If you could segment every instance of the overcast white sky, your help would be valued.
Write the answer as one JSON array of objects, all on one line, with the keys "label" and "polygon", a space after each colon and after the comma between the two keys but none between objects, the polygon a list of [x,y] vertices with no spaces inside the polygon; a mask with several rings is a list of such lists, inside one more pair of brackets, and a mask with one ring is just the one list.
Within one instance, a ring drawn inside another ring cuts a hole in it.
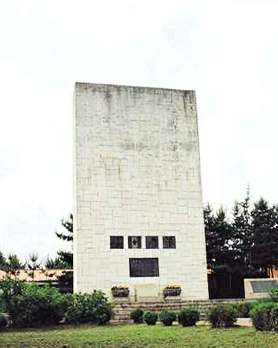
[{"label": "overcast white sky", "polygon": [[0,0],[0,85],[1,107],[0,150],[0,250],[6,254],[14,251],[24,261],[31,252],[38,252],[40,259],[45,259],[47,255],[55,256],[57,250],[67,248],[69,244],[60,242],[53,232],[61,229],[60,219],[68,216],[72,209],[72,98],[75,81],[188,89],[195,89],[197,94],[203,190],[204,202],[211,202],[215,207],[222,202],[228,209],[236,199],[243,199],[249,182],[253,201],[262,196],[272,203],[278,203],[278,190],[276,186],[278,170],[276,158],[278,151],[277,135],[278,91],[278,26],[277,22],[278,0],[249,1],[245,0],[193,1],[120,0],[116,1]]}]

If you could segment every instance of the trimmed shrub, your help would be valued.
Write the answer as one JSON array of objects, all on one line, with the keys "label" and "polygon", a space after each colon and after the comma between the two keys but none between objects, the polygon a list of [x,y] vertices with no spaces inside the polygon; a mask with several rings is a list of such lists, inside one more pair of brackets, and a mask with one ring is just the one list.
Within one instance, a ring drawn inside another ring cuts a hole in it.
[{"label": "trimmed shrub", "polygon": [[160,314],[160,319],[162,323],[166,326],[171,326],[174,321],[176,320],[176,316],[177,316],[175,311],[171,310],[162,310]]},{"label": "trimmed shrub", "polygon": [[101,325],[109,322],[112,315],[112,307],[102,292],[96,291],[92,294],[62,294],[56,288],[47,286],[43,287],[39,287],[36,283],[30,284],[16,281],[9,279],[0,282],[0,304],[4,302],[4,311],[9,314],[11,319],[12,325],[20,327],[37,327],[43,325],[57,325],[64,317],[68,323],[89,323]]},{"label": "trimmed shrub", "polygon": [[91,294],[72,294],[69,299],[68,306],[65,314],[65,318],[67,323],[75,324],[88,323],[92,324],[101,325],[108,323],[110,321],[112,314],[112,307],[102,292],[96,290]]},{"label": "trimmed shrub", "polygon": [[250,316],[250,311],[253,309],[255,302],[240,302],[238,303],[234,303],[232,304],[235,309],[236,309],[238,313],[238,317],[241,318],[249,318]]},{"label": "trimmed shrub", "polygon": [[151,311],[146,311],[144,314],[143,318],[144,320],[147,324],[148,325],[155,325],[157,321],[158,317],[156,313]]},{"label": "trimmed shrub", "polygon": [[196,323],[200,318],[200,313],[198,309],[194,307],[185,307],[187,308],[183,308],[178,314],[178,323],[182,325],[183,327],[194,326]]},{"label": "trimmed shrub", "polygon": [[278,303],[276,302],[258,302],[251,311],[250,314],[254,326],[256,330],[261,331],[277,331],[278,329]]},{"label": "trimmed shrub", "polygon": [[22,290],[22,294],[12,295],[8,304],[8,311],[11,317],[12,325],[20,327],[36,327],[44,325],[56,325],[62,320],[67,304],[66,296],[61,294],[57,289],[47,286],[40,288],[37,284],[24,284]]},{"label": "trimmed shrub", "polygon": [[278,286],[276,286],[272,288],[268,293],[272,302],[278,302]]},{"label": "trimmed shrub", "polygon": [[262,298],[257,300],[254,304],[254,306],[261,303],[273,303],[273,301],[268,297],[266,298]]},{"label": "trimmed shrub", "polygon": [[0,328],[6,327],[7,323],[6,319],[4,315],[5,314],[0,313]]},{"label": "trimmed shrub", "polygon": [[139,324],[143,323],[143,318],[144,312],[143,310],[138,308],[139,309],[135,309],[132,311],[130,316],[133,320],[135,324]]},{"label": "trimmed shrub", "polygon": [[0,282],[0,302],[1,310],[7,312],[5,313],[9,313],[13,307],[14,306],[13,301],[14,298],[22,294],[24,287],[24,282],[7,278],[6,278]]},{"label": "trimmed shrub", "polygon": [[211,307],[208,311],[207,317],[213,328],[224,327],[232,327],[236,321],[238,312],[237,311],[232,304],[219,304],[215,307]]}]

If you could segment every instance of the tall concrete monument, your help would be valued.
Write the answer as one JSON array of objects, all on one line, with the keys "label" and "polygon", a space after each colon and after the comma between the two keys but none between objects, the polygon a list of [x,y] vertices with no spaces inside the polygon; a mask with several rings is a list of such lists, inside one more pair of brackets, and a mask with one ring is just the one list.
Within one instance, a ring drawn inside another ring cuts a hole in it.
[{"label": "tall concrete monument", "polygon": [[181,286],[181,300],[202,300],[208,298],[208,293],[200,166],[196,102],[195,92],[191,91],[83,83],[76,83],[74,112],[75,116],[74,173],[74,291],[79,292],[91,292],[95,289],[102,289],[110,298],[112,286],[126,285],[130,288],[130,301],[151,300],[158,300],[162,298],[163,288],[173,283]]}]

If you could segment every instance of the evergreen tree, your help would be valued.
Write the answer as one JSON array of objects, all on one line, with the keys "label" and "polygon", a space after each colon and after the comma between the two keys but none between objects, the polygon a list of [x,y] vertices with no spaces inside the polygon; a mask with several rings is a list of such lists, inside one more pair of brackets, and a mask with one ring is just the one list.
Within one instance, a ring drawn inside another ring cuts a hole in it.
[{"label": "evergreen tree", "polygon": [[54,259],[49,259],[48,257],[45,264],[45,268],[48,269],[64,269],[68,268],[68,263],[62,260],[60,256],[59,256]]},{"label": "evergreen tree", "polygon": [[14,275],[18,273],[20,269],[24,269],[25,267],[25,263],[21,263],[21,262],[16,254],[9,254],[5,261],[3,269],[5,271],[10,275],[12,274]]},{"label": "evergreen tree", "polygon": [[54,233],[58,236],[57,237],[63,240],[69,241],[73,241],[73,216],[74,215],[70,214],[68,219],[66,220],[62,219],[61,222],[62,226],[67,230],[67,233],[60,233],[56,232]]},{"label": "evergreen tree", "polygon": [[208,268],[214,269],[214,267],[217,261],[216,258],[217,258],[216,254],[217,254],[216,250],[218,249],[218,244],[217,237],[215,233],[215,219],[214,214],[212,208],[209,203],[205,206],[204,211],[204,224],[205,228],[206,244],[207,262]]},{"label": "evergreen tree", "polygon": [[249,274],[254,271],[251,260],[251,254],[253,243],[252,238],[251,223],[250,200],[249,188],[247,188],[247,192],[246,197],[242,202],[236,202],[233,209],[232,234],[232,246],[235,263],[234,267],[236,271],[242,274]]},{"label": "evergreen tree", "polygon": [[2,270],[6,267],[5,266],[6,261],[4,255],[0,250],[0,270]]},{"label": "evergreen tree", "polygon": [[29,254],[29,262],[27,264],[28,268],[31,272],[29,274],[33,279],[34,277],[34,272],[35,270],[40,268],[40,263],[38,261],[38,254],[36,253],[33,253]]},{"label": "evergreen tree", "polygon": [[209,203],[204,210],[204,218],[205,226],[206,242],[207,258],[208,266],[215,271],[230,270],[233,260],[231,247],[230,243],[232,230],[230,223],[228,222],[226,214],[222,206],[220,208],[214,215],[214,213]]},{"label": "evergreen tree", "polygon": [[15,270],[23,269],[25,268],[25,264],[21,262],[16,254],[9,254],[6,260],[6,266],[8,269]]},{"label": "evergreen tree", "polygon": [[[62,225],[67,232],[65,233],[61,233],[55,232],[56,236],[59,238],[63,240],[72,242],[73,240],[73,216],[71,213],[69,217],[67,220],[63,220],[61,221]],[[58,251],[57,253],[59,258],[62,262],[67,264],[66,268],[72,269],[73,267],[73,254],[72,252]]]},{"label": "evergreen tree", "polygon": [[222,205],[216,213],[215,220],[215,231],[218,237],[219,243],[217,259],[218,257],[218,263],[215,268],[215,270],[220,271],[226,271],[230,272],[233,266],[233,261],[234,261],[232,253],[231,241],[232,231],[231,225],[228,220],[226,214]]},{"label": "evergreen tree", "polygon": [[273,266],[278,268],[278,206],[271,206],[262,198],[250,208],[250,200],[249,189],[247,189],[247,194],[245,198],[242,202],[236,202],[232,212],[232,223],[228,221],[225,210],[221,207],[215,214],[209,204],[204,208],[204,218],[206,239],[207,259],[208,267],[217,272],[223,271],[231,273],[236,273],[246,277],[263,277],[268,275]]},{"label": "evergreen tree", "polygon": [[274,266],[278,267],[278,237],[277,214],[277,207],[269,205],[262,197],[258,202],[254,204],[254,208],[251,213],[252,221],[251,225],[252,239],[253,244],[252,249],[252,258],[251,262],[255,269],[261,272],[267,277],[268,270]]}]

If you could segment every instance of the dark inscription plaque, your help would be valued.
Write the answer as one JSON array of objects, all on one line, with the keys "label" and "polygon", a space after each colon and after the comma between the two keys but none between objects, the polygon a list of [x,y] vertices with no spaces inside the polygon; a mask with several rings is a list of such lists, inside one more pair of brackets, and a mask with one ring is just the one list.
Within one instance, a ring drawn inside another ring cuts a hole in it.
[{"label": "dark inscription plaque", "polygon": [[158,277],[159,275],[159,271],[158,258],[130,258],[129,261],[130,273],[130,277]]},{"label": "dark inscription plaque", "polygon": [[110,249],[123,249],[124,247],[124,240],[123,236],[110,236]]},{"label": "dark inscription plaque", "polygon": [[146,249],[158,249],[158,237],[156,236],[146,236]]},{"label": "dark inscription plaque", "polygon": [[176,243],[175,236],[164,236],[163,239],[163,248],[166,249],[175,249],[176,247]]},{"label": "dark inscription plaque", "polygon": [[275,280],[265,281],[261,280],[263,281],[250,281],[252,288],[253,292],[256,293],[266,293],[271,289],[277,285],[277,281]]}]

